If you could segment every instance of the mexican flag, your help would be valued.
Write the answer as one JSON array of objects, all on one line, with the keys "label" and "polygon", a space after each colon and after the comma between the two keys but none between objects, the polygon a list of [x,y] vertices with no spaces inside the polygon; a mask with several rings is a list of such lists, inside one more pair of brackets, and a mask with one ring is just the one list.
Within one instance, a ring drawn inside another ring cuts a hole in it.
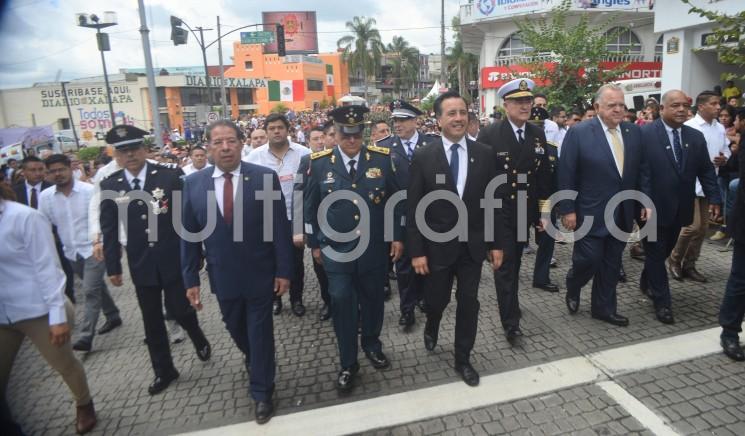
[{"label": "mexican flag", "polygon": [[329,64],[326,64],[326,84],[329,86],[333,86],[334,84],[333,70],[333,66]]},{"label": "mexican flag", "polygon": [[302,101],[304,98],[304,80],[283,80],[281,81],[269,81],[268,85],[269,101],[284,101],[288,102],[297,101]]}]

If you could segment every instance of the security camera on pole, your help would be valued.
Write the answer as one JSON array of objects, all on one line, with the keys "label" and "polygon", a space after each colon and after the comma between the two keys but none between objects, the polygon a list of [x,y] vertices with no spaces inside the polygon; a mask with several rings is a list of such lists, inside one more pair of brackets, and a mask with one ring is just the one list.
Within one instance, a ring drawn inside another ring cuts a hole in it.
[{"label": "security camera on pole", "polygon": [[112,126],[116,124],[115,115],[113,108],[111,93],[105,60],[104,51],[110,51],[110,47],[108,34],[101,32],[101,29],[113,26],[117,24],[116,17],[116,13],[111,11],[106,11],[102,20],[95,14],[90,14],[80,13],[76,14],[76,23],[79,27],[83,27],[96,29],[97,33],[97,43],[100,53],[103,67],[104,77],[107,93],[108,103],[110,114],[110,118]]}]

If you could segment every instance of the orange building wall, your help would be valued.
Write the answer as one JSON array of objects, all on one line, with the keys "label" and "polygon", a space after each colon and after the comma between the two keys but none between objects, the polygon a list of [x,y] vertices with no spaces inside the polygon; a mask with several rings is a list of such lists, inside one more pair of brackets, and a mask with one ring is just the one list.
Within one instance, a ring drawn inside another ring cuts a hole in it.
[{"label": "orange building wall", "polygon": [[168,113],[169,122],[171,129],[179,129],[180,132],[183,132],[183,119],[180,88],[166,87],[165,90],[165,95]]}]

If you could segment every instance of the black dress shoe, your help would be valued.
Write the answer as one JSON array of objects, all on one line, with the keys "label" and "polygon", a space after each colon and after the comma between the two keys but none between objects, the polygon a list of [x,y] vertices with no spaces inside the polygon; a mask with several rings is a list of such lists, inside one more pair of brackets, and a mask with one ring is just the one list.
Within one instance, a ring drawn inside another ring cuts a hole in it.
[{"label": "black dress shoe", "polygon": [[467,385],[472,386],[478,386],[480,379],[478,372],[468,363],[455,363],[455,371],[460,374],[463,380]]},{"label": "black dress shoe", "polygon": [[661,322],[665,324],[673,324],[675,323],[674,319],[673,314],[670,308],[666,307],[661,307],[655,311],[657,319]]},{"label": "black dress shoe", "polygon": [[745,361],[745,354],[742,349],[739,343],[739,340],[735,338],[721,338],[721,344],[722,348],[725,355],[736,361]]},{"label": "black dress shoe", "polygon": [[179,377],[179,373],[174,369],[172,371],[162,376],[156,376],[152,384],[149,386],[148,391],[150,395],[154,395],[159,393],[166,389],[169,385]]},{"label": "black dress shoe", "polygon": [[390,362],[386,356],[380,351],[370,351],[372,352],[365,351],[365,355],[371,363],[375,369],[384,369],[390,367]]},{"label": "black dress shoe", "polygon": [[594,318],[608,323],[614,325],[624,327],[629,325],[629,320],[625,317],[617,314],[607,315],[602,315],[592,314],[592,318]]},{"label": "black dress shoe", "polygon": [[325,321],[331,318],[330,310],[329,306],[326,304],[324,304],[319,314],[319,320],[321,321]]},{"label": "black dress shoe", "polygon": [[415,318],[413,310],[411,311],[403,312],[399,320],[399,325],[408,327],[414,325],[415,323]]},{"label": "black dress shoe", "polygon": [[545,291],[554,293],[559,291],[559,287],[555,284],[548,282],[550,283],[541,284],[533,283],[533,287],[536,288],[541,289]]},{"label": "black dress shoe", "polygon": [[565,298],[566,305],[570,314],[574,314],[577,313],[579,306],[579,300],[578,298],[570,297],[569,293],[568,292]]},{"label": "black dress shoe", "polygon": [[384,295],[384,300],[387,301],[390,299],[391,295],[391,289],[390,284],[386,284],[383,289]]},{"label": "black dress shoe", "polygon": [[90,352],[92,348],[92,347],[91,343],[85,342],[81,340],[77,340],[72,346],[72,349],[76,351]]},{"label": "black dress shoe", "polygon": [[121,319],[117,319],[113,320],[107,320],[104,324],[97,332],[98,334],[102,335],[107,333],[122,325],[122,323]]},{"label": "black dress shoe", "polygon": [[558,263],[556,259],[552,257],[549,264],[550,268],[556,268],[558,267]]},{"label": "black dress shoe", "polygon": [[519,338],[523,336],[523,334],[519,326],[512,326],[514,327],[510,327],[505,330],[505,335],[507,339],[509,342],[513,342]]},{"label": "black dress shoe", "polygon": [[437,343],[438,337],[439,323],[432,321],[428,318],[425,324],[424,333],[424,341],[425,349],[429,351],[433,351]]},{"label": "black dress shoe", "polygon": [[305,306],[300,302],[293,302],[291,307],[292,311],[296,316],[301,317],[305,314],[306,310]]},{"label": "black dress shoe", "polygon": [[639,288],[642,294],[651,299],[653,298],[653,296],[649,288],[649,284],[645,277],[642,276],[642,277],[639,284]]},{"label": "black dress shoe", "polygon": [[264,424],[270,420],[274,413],[274,407],[271,399],[267,401],[256,401],[255,406],[255,419],[257,424]]},{"label": "black dress shoe", "polygon": [[425,306],[426,308],[425,303],[423,299],[417,301],[416,305],[422,313],[426,313]]},{"label": "black dress shoe", "polygon": [[360,364],[356,363],[348,368],[342,369],[339,374],[337,379],[336,386],[338,390],[344,393],[351,391],[353,385],[354,379],[359,370],[359,365]]},{"label": "black dress shoe", "polygon": [[204,362],[209,360],[211,356],[211,346],[202,333],[202,337],[193,342],[196,352],[197,356],[200,360]]},{"label": "black dress shoe", "polygon": [[273,303],[273,313],[274,315],[278,315],[281,313],[282,309],[282,304],[281,300],[275,300]]},{"label": "black dress shoe", "polygon": [[621,267],[619,278],[619,282],[622,283],[626,283],[627,281],[627,277],[624,269],[622,268]]}]

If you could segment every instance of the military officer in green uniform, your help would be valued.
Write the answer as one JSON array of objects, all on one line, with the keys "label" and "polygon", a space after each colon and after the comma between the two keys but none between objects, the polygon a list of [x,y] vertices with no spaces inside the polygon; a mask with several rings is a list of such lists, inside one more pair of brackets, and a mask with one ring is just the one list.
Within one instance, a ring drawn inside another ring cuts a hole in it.
[{"label": "military officer in green uniform", "polygon": [[314,258],[322,263],[328,275],[332,318],[339,348],[341,369],[336,384],[340,392],[349,392],[358,371],[358,319],[361,323],[360,346],[375,369],[389,368],[390,362],[382,351],[382,344],[379,338],[382,327],[384,310],[383,286],[387,272],[388,256],[395,262],[399,259],[403,251],[404,226],[401,219],[406,204],[402,200],[393,209],[393,216],[388,218],[393,225],[393,241],[384,236],[385,209],[388,199],[399,190],[389,149],[375,146],[363,146],[364,116],[370,110],[363,106],[338,107],[329,114],[335,121],[337,148],[312,153],[304,205],[305,232]]}]

